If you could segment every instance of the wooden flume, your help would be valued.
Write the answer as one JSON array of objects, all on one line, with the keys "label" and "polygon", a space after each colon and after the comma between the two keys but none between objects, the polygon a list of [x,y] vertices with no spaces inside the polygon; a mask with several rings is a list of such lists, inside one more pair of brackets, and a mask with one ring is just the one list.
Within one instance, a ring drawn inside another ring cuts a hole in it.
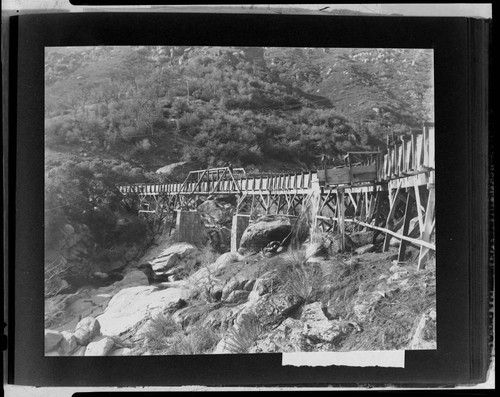
[{"label": "wooden flume", "polygon": [[391,238],[395,237],[400,240],[398,261],[403,263],[408,244],[419,247],[418,269],[423,269],[430,251],[435,251],[435,170],[434,125],[429,123],[424,125],[422,133],[414,133],[408,138],[390,143],[385,152],[351,152],[346,155],[346,166],[299,173],[247,175],[243,168],[224,167],[190,172],[184,183],[118,185],[124,200],[138,200],[140,216],[155,216],[161,220],[171,216],[173,220],[177,210],[195,210],[200,203],[210,197],[233,194],[237,198],[236,214],[254,217],[258,214],[277,214],[297,216],[305,209],[312,210],[313,225],[316,229],[326,232],[337,232],[340,236],[343,249],[348,224],[351,231],[371,229],[384,236],[383,250],[388,250]]}]

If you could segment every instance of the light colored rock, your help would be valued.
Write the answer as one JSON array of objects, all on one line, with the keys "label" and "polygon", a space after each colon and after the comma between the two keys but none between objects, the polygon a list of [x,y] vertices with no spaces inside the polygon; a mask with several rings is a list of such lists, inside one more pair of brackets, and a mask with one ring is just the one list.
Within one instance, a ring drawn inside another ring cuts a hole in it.
[{"label": "light colored rock", "polygon": [[381,294],[377,292],[373,292],[373,293],[356,298],[353,305],[353,310],[354,314],[359,321],[363,322],[369,315],[373,309],[374,306],[377,301],[383,298]]},{"label": "light colored rock", "polygon": [[431,310],[429,313],[429,317],[432,321],[436,321],[436,316],[437,318],[436,312],[435,310]]},{"label": "light colored rock", "polygon": [[306,250],[305,255],[307,259],[310,259],[319,256],[323,256],[328,252],[322,243],[317,242],[315,243],[308,244]]},{"label": "light colored rock", "polygon": [[186,162],[175,162],[177,163],[172,163],[164,166],[158,169],[156,172],[158,174],[170,175],[176,168],[186,164]]},{"label": "light colored rock", "polygon": [[76,338],[73,333],[71,333],[67,331],[62,331],[61,333],[63,337],[60,344],[60,351],[65,355],[69,355],[74,351],[77,349],[78,345]]},{"label": "light colored rock", "polygon": [[437,344],[435,340],[433,341],[429,341],[424,339],[424,332],[426,327],[427,319],[425,314],[421,315],[415,328],[413,336],[408,346],[407,350],[433,350],[437,348]]},{"label": "light colored rock", "polygon": [[226,339],[222,338],[218,343],[212,354],[227,354],[232,353],[230,349],[228,343],[227,345]]},{"label": "light colored rock", "polygon": [[255,282],[252,290],[248,298],[249,301],[255,301],[261,297],[263,295],[269,291],[269,289],[271,281],[268,279],[258,278]]},{"label": "light colored rock", "polygon": [[187,269],[193,269],[199,261],[200,253],[197,247],[188,243],[182,242],[171,245],[161,252],[151,263],[153,270],[158,274],[169,275],[173,275],[177,276]]},{"label": "light colored rock", "polygon": [[243,255],[248,255],[257,253],[272,241],[282,241],[291,232],[292,228],[291,222],[288,217],[276,216],[265,216],[260,218],[246,229],[243,234],[240,241],[240,247],[238,252]]},{"label": "light colored rock", "polygon": [[133,351],[132,349],[128,348],[119,348],[114,350],[108,355],[111,356],[128,356],[132,355]]},{"label": "light colored rock", "polygon": [[101,327],[99,322],[97,319],[90,317],[85,317],[78,323],[75,330],[74,335],[78,344],[83,346],[88,344],[93,338],[100,334]]},{"label": "light colored rock", "polygon": [[84,356],[106,356],[110,350],[115,346],[114,341],[108,337],[105,336],[97,338],[88,344]]},{"label": "light colored rock", "polygon": [[191,244],[185,242],[176,243],[171,245],[161,252],[162,253],[156,257],[159,259],[174,254],[178,254],[180,258],[184,258],[191,255],[196,254],[199,252],[198,248]]},{"label": "light colored rock", "polygon": [[221,298],[222,300],[226,300],[231,293],[239,288],[241,282],[237,279],[235,278],[231,278],[224,286],[222,290],[222,294]]},{"label": "light colored rock", "polygon": [[168,270],[172,268],[177,265],[180,261],[180,256],[176,253],[157,259],[153,260],[151,263],[153,271],[157,272],[163,272]]},{"label": "light colored rock", "polygon": [[249,291],[241,290],[236,290],[231,292],[224,302],[227,303],[236,303],[246,301],[250,293]]},{"label": "light colored rock", "polygon": [[388,280],[388,282],[393,282],[397,280],[400,280],[409,275],[409,272],[406,270],[402,270],[395,272]]},{"label": "light colored rock", "polygon": [[56,331],[46,329],[45,332],[45,352],[47,352],[56,348],[59,344],[63,338],[62,334]]},{"label": "light colored rock", "polygon": [[322,307],[320,302],[315,302],[304,306],[300,319],[305,322],[310,321],[316,322],[319,321],[329,321],[323,312]]},{"label": "light colored rock", "polygon": [[145,273],[139,270],[133,270],[125,274],[125,275],[123,279],[117,283],[115,283],[118,287],[122,288],[143,285],[149,285],[149,281]]},{"label": "light colored rock", "polygon": [[255,346],[250,348],[250,353],[269,353],[276,352],[283,353],[298,352],[303,351],[303,340],[302,333],[303,325],[302,321],[290,318],[287,318],[274,330],[260,338],[256,341]]},{"label": "light colored rock", "polygon": [[152,317],[167,308],[174,307],[181,304],[191,296],[192,292],[188,289],[176,288],[159,289],[153,286],[138,286],[124,289],[117,293],[110,301],[104,313],[97,317],[101,325],[101,330],[104,335],[120,335],[130,330],[148,318]]},{"label": "light colored rock", "polygon": [[393,273],[397,272],[404,269],[402,268],[404,267],[399,266],[397,263],[397,261],[393,261],[396,262],[393,266],[391,266],[389,270]]},{"label": "light colored rock", "polygon": [[374,252],[376,248],[374,244],[368,244],[357,248],[354,252],[359,255],[360,255],[371,252]]},{"label": "light colored rock", "polygon": [[86,346],[81,346],[75,350],[71,355],[74,356],[85,356]]}]

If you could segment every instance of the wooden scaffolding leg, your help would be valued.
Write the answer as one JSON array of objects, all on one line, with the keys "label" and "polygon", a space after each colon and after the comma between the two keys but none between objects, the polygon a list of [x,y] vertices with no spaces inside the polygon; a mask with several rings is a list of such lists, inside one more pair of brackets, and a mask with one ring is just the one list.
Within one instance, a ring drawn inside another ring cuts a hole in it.
[{"label": "wooden scaffolding leg", "polygon": [[[400,191],[400,186],[398,186],[398,187],[394,195],[395,196],[391,196],[391,192],[389,190],[389,194],[391,198],[390,205],[390,209],[389,213],[387,217],[386,224],[385,228],[391,230],[392,230],[391,224],[397,205],[396,206],[397,201]],[[383,252],[387,251],[389,247],[391,236],[389,233],[386,233],[383,248]]]},{"label": "wooden scaffolding leg", "polygon": [[345,234],[344,219],[345,211],[344,194],[344,190],[342,189],[338,189],[338,198],[339,210],[338,217],[339,221],[338,223],[340,238],[340,248],[341,252],[345,252]]},{"label": "wooden scaffolding leg", "polygon": [[[411,216],[411,208],[413,203],[413,199],[412,195],[408,193],[406,201],[405,211],[403,223],[403,228],[402,232],[403,236],[408,236],[409,231],[409,227]],[[406,240],[402,239],[400,244],[398,256],[398,262],[402,262],[405,260],[405,256],[406,248],[408,243]]]},{"label": "wooden scaffolding leg", "polygon": [[[430,242],[430,237],[434,228],[435,196],[435,190],[434,186],[429,186],[429,196],[428,198],[425,216],[424,228],[421,234],[421,240],[428,242]],[[418,264],[418,270],[421,270],[425,268],[425,262],[427,258],[429,252],[429,248],[421,246],[419,255]]]}]

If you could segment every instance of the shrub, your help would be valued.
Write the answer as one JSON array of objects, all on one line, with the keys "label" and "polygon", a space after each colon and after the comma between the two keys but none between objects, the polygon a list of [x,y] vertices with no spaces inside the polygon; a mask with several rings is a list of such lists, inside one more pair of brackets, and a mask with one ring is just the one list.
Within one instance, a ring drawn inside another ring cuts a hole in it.
[{"label": "shrub", "polygon": [[315,301],[318,297],[323,288],[324,279],[324,275],[321,269],[313,264],[306,264],[307,258],[304,252],[291,250],[286,257],[286,265],[281,271],[281,291],[289,295],[299,296],[305,303],[309,303]]},{"label": "shrub", "polygon": [[151,319],[148,328],[144,335],[146,343],[148,350],[154,350],[152,351],[163,350],[169,348],[171,343],[170,339],[174,334],[176,332],[180,330],[179,326],[176,324],[170,316],[166,316],[162,313],[160,313]]},{"label": "shrub", "polygon": [[57,254],[45,258],[44,281],[44,285],[45,289],[44,294],[46,298],[53,296],[57,294],[68,286],[63,282],[63,278],[68,272],[68,266],[67,262],[63,256]]},{"label": "shrub", "polygon": [[45,328],[49,328],[57,325],[61,323],[66,317],[65,306],[64,302],[52,300],[48,299],[50,300],[45,300],[44,309],[44,324]]},{"label": "shrub", "polygon": [[202,326],[197,326],[188,328],[187,332],[176,336],[172,342],[169,350],[169,354],[180,355],[202,354],[211,353],[216,346],[220,339],[220,336],[210,329]]},{"label": "shrub", "polygon": [[253,313],[244,318],[241,325],[237,329],[233,327],[229,330],[228,336],[225,342],[226,343],[226,347],[230,352],[239,354],[244,353],[248,353],[249,350],[265,329],[259,320]]}]

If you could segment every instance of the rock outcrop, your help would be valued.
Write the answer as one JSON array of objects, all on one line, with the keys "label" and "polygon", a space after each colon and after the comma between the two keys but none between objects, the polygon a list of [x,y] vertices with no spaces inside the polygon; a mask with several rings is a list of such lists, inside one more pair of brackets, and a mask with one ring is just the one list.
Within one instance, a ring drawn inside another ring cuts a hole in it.
[{"label": "rock outcrop", "polygon": [[48,356],[106,356],[117,346],[123,347],[122,343],[118,338],[114,339],[110,337],[101,334],[101,328],[99,323],[95,318],[89,317],[85,317],[78,323],[74,332],[64,331],[60,332],[52,330],[45,330],[45,354]]},{"label": "rock outcrop", "polygon": [[292,229],[290,218],[281,216],[273,216],[269,215],[260,218],[246,229],[241,238],[240,247],[238,252],[243,255],[251,255],[259,252],[272,241],[283,241],[290,233]]},{"label": "rock outcrop", "polygon": [[161,252],[151,263],[153,271],[158,275],[169,276],[180,276],[191,273],[195,268],[199,262],[199,258],[200,252],[198,248],[192,244],[181,242],[170,246]]},{"label": "rock outcrop", "polygon": [[97,317],[103,334],[120,336],[140,327],[145,322],[159,313],[171,309],[180,308],[190,296],[192,292],[188,289],[176,288],[163,289],[153,286],[139,286],[124,289],[117,293],[110,301],[104,313]]}]

